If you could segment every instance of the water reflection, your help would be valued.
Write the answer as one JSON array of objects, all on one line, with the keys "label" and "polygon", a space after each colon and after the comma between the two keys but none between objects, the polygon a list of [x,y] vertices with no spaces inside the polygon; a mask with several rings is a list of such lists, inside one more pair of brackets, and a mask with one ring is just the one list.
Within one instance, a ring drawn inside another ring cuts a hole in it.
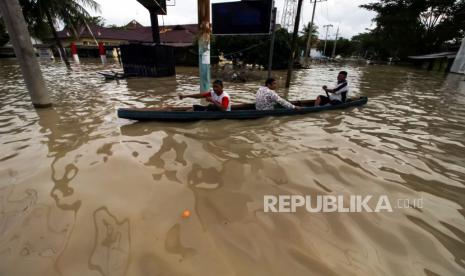
[{"label": "water reflection", "polygon": [[129,219],[125,219],[120,221],[105,207],[101,207],[94,211],[93,214],[95,230],[95,235],[94,246],[89,261],[89,269],[98,271],[102,275],[126,275],[130,259],[130,252],[131,244]]},{"label": "water reflection", "polygon": [[[137,275],[168,274],[205,275],[205,266],[218,275],[351,275],[459,275],[464,273],[463,259],[465,170],[464,83],[458,75],[445,75],[390,66],[323,65],[296,72],[295,85],[279,92],[290,99],[314,98],[321,93],[321,85],[334,83],[338,69],[348,70],[352,93],[371,97],[368,105],[352,109],[301,116],[243,121],[223,121],[188,123],[136,123],[116,118],[116,108],[126,106],[190,105],[196,101],[178,101],[177,92],[194,93],[198,90],[196,69],[180,68],[176,77],[160,79],[131,79],[109,82],[97,75],[96,71],[117,68],[115,64],[84,63],[70,71],[52,63],[44,65],[44,74],[56,104],[53,109],[36,111],[31,107],[16,64],[0,61],[0,76],[5,79],[0,88],[0,208],[0,275],[23,275],[52,271],[56,274],[89,274],[89,270],[102,275]],[[263,194],[336,195],[387,195],[393,201],[404,198],[424,198],[424,209],[396,209],[394,213],[329,214],[312,214],[300,211],[292,214],[263,214]],[[226,83],[236,103],[252,101],[260,81],[244,84]],[[186,209],[193,211],[191,218],[183,219],[179,214]],[[277,72],[277,79],[283,78],[285,72]]]}]

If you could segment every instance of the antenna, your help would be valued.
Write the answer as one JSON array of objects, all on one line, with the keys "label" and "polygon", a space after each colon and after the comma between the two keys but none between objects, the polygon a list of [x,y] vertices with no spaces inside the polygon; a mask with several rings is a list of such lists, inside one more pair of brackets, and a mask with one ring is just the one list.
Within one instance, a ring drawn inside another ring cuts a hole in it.
[{"label": "antenna", "polygon": [[290,29],[294,27],[295,17],[295,16],[297,9],[297,0],[285,0],[284,5],[283,13],[282,15],[281,24],[283,28]]}]

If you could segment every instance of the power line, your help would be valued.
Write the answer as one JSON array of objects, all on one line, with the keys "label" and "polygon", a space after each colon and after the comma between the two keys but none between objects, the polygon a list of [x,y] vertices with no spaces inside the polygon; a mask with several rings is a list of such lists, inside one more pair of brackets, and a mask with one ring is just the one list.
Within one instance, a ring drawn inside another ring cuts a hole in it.
[{"label": "power line", "polygon": [[328,1],[326,0],[311,0],[310,3],[313,3],[313,10],[311,20],[308,27],[308,34],[306,48],[304,54],[305,59],[305,63],[308,63],[308,56],[311,48],[311,44],[312,32],[314,28],[314,20],[316,8],[316,4],[319,2]]}]

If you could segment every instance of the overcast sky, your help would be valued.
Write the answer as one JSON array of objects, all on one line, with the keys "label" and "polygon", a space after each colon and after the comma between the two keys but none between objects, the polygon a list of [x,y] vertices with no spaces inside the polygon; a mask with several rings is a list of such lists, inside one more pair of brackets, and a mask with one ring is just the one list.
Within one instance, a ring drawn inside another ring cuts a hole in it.
[{"label": "overcast sky", "polygon": [[[324,38],[325,33],[322,26],[328,24],[336,26],[330,30],[329,35],[334,38],[338,24],[340,27],[340,36],[348,38],[359,33],[364,32],[366,28],[371,28],[374,26],[371,21],[375,14],[359,7],[359,5],[372,2],[376,2],[376,0],[329,0],[317,4],[317,9],[315,15],[315,24],[320,27],[320,38]],[[106,24],[110,24],[123,25],[134,19],[146,26],[150,26],[150,18],[147,10],[135,0],[95,0],[101,5],[101,16],[105,18]],[[164,25],[195,23],[197,22],[197,0],[175,0],[176,5],[167,8],[168,16],[159,16],[159,25],[166,24]],[[301,27],[309,22],[311,18],[313,4],[308,0],[304,0]],[[284,0],[274,0],[278,9],[278,24],[281,20],[281,15],[283,10]],[[225,2],[232,2],[238,0],[211,0],[212,3]]]}]

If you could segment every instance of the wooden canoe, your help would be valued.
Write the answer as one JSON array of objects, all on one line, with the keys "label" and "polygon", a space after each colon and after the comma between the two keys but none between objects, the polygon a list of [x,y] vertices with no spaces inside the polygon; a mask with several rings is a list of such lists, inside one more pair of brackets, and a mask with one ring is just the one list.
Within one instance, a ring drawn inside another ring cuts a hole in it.
[{"label": "wooden canoe", "polygon": [[292,109],[277,108],[273,110],[255,110],[255,104],[245,104],[233,105],[230,112],[220,111],[192,111],[192,107],[155,108],[122,108],[118,109],[118,117],[121,118],[142,121],[152,120],[157,121],[189,121],[208,120],[231,119],[254,119],[271,116],[286,116],[313,113],[329,110],[345,109],[351,107],[361,106],[367,103],[368,97],[361,97],[359,98],[349,99],[347,102],[337,105],[314,106],[314,100],[294,101],[292,103],[304,108],[298,110]]}]

